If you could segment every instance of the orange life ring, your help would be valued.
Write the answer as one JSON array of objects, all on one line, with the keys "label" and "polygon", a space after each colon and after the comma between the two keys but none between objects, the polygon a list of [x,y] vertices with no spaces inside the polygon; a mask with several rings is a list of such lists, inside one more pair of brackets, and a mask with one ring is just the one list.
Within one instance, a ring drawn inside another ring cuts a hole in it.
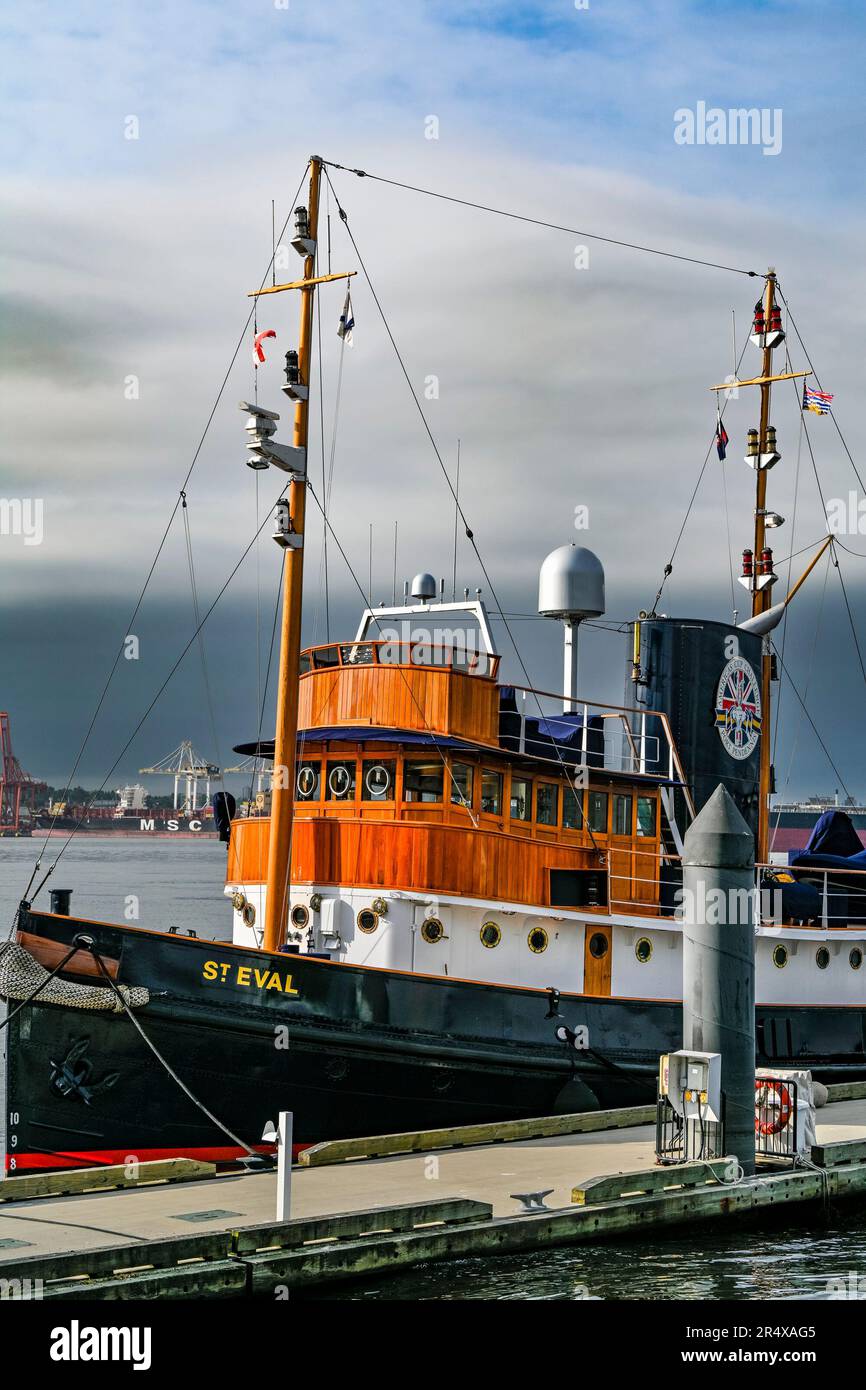
[{"label": "orange life ring", "polygon": [[756,1114],[755,1120],[756,1132],[767,1136],[779,1134],[789,1123],[793,1112],[793,1103],[790,1091],[783,1081],[757,1079],[755,1083],[756,1089],[756,1104],[762,1092],[775,1092],[778,1097],[778,1109],[775,1119],[760,1121]]}]

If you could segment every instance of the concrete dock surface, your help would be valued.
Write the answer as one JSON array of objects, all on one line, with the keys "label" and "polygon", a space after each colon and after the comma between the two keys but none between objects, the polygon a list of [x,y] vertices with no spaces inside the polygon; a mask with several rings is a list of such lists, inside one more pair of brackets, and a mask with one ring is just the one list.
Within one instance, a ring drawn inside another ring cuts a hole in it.
[{"label": "concrete dock surface", "polygon": [[[510,1194],[552,1189],[546,1201],[550,1208],[570,1207],[572,1189],[587,1179],[654,1167],[655,1127],[644,1126],[359,1160],[312,1168],[293,1168],[291,1217],[309,1217],[438,1199],[471,1198],[491,1203],[495,1216],[518,1215],[522,1206]],[[32,1256],[111,1247],[167,1237],[233,1229],[275,1221],[276,1177],[275,1173],[229,1173],[212,1178],[103,1192],[0,1202],[0,1265]],[[833,1102],[817,1113],[818,1144],[866,1138],[866,1099]]]}]

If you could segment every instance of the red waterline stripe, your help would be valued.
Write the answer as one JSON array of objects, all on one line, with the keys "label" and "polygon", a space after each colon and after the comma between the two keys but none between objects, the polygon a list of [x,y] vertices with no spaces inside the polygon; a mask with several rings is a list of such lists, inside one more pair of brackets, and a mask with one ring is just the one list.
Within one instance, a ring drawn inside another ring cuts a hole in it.
[{"label": "red waterline stripe", "polygon": [[[219,1147],[165,1148],[150,1148],[131,1153],[129,1149],[115,1149],[67,1152],[62,1154],[32,1153],[17,1152],[6,1156],[6,1174],[15,1174],[27,1171],[51,1169],[72,1169],[125,1164],[131,1161],[145,1162],[177,1158],[187,1158],[216,1163],[235,1161],[246,1156],[245,1150],[232,1146]],[[274,1153],[273,1145],[251,1145],[256,1153]],[[293,1159],[312,1144],[306,1143],[292,1145]]]}]

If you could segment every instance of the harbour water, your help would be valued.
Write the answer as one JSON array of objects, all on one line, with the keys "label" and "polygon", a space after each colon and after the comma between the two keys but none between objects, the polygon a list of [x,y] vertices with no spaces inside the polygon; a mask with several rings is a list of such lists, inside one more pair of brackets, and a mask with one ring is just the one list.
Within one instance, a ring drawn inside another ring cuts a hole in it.
[{"label": "harbour water", "polygon": [[[373,1280],[322,1295],[330,1300],[373,1298],[422,1301],[476,1299],[548,1301],[595,1299],[652,1300],[739,1300],[824,1299],[835,1296],[866,1298],[866,1214],[847,1206],[821,1222],[800,1223],[794,1211],[787,1230],[718,1232],[706,1226],[696,1235],[621,1244],[567,1248],[522,1256],[432,1265],[396,1279]],[[228,937],[231,910],[222,892],[226,849],[218,841],[105,839],[72,840],[49,884],[73,889],[73,908],[78,916],[137,922],[140,926],[163,930],[173,927],[215,939]],[[41,853],[43,874],[66,839],[60,835],[47,844],[42,840],[0,840],[0,926],[5,937],[36,859]],[[48,906],[47,885],[36,904]]]},{"label": "harbour water", "polygon": [[[72,911],[79,917],[121,922],[164,931],[172,927],[214,939],[229,939],[231,929],[231,908],[223,893],[227,847],[215,839],[198,841],[188,837],[173,840],[166,835],[156,839],[88,835],[73,838],[33,906],[48,911],[50,888],[72,888]],[[38,857],[43,863],[37,882],[57,857],[69,835],[57,832],[50,838],[0,839],[0,936],[5,936]]]}]

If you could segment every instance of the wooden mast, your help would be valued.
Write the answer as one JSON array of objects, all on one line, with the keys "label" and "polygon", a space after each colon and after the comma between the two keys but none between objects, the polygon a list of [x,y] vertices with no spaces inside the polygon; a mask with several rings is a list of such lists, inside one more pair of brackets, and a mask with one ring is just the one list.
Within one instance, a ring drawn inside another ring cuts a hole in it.
[{"label": "wooden mast", "polygon": [[[283,594],[273,775],[263,949],[276,952],[283,943],[288,907],[294,802],[302,606],[303,550],[306,491],[305,479],[293,475],[288,498],[292,530],[300,537],[300,544],[285,549],[283,576]],[[304,280],[299,287],[301,298],[298,362],[300,381],[309,386],[312,352],[315,285],[308,283],[315,273],[315,250],[304,259]],[[308,217],[308,237],[314,243],[317,236],[322,161],[314,156],[310,162]],[[306,450],[308,443],[309,396],[296,401],[293,444]]]},{"label": "wooden mast", "polygon": [[[761,730],[758,833],[756,855],[758,863],[766,863],[769,849],[769,800],[772,776],[771,757],[771,691],[772,657],[769,637],[765,635],[762,640],[761,683]],[[775,272],[771,266],[767,274],[764,301],[764,342],[760,388],[761,398],[759,432],[759,458],[769,452],[767,440],[769,421],[773,348],[769,346],[771,317],[775,304]],[[771,602],[771,584],[759,589],[760,558],[766,543],[766,519],[767,469],[758,467],[756,471],[756,502],[754,536],[752,616],[756,617],[767,609]]]}]

